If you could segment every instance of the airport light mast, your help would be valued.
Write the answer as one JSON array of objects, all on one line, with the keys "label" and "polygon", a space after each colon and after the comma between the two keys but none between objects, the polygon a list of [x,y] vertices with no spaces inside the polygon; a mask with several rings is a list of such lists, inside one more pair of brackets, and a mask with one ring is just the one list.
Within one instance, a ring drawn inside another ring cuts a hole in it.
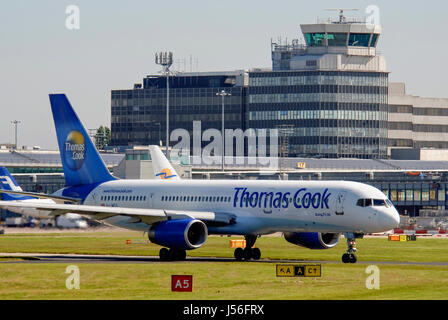
[{"label": "airport light mast", "polygon": [[160,52],[155,54],[155,63],[162,66],[163,68],[162,72],[166,75],[166,87],[167,92],[166,99],[166,156],[168,160],[169,158],[168,152],[169,146],[169,76],[171,71],[169,69],[173,62],[173,53],[171,52]]},{"label": "airport light mast", "polygon": [[220,92],[216,93],[217,96],[221,96],[222,98],[222,132],[221,130],[222,138],[222,170],[224,173],[224,165],[225,147],[225,141],[224,122],[224,100],[225,96],[231,96],[231,94],[226,92],[225,90],[221,90]]},{"label": "airport light mast", "polygon": [[17,127],[19,123],[20,123],[22,122],[18,120],[14,120],[10,122],[15,126],[15,140],[14,149],[17,150]]}]

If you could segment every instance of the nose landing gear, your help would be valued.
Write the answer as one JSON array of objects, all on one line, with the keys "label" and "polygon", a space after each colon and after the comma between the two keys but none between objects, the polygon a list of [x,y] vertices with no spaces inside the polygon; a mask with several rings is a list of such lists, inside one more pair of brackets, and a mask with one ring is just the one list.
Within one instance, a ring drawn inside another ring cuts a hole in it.
[{"label": "nose landing gear", "polygon": [[362,234],[348,233],[344,233],[344,235],[347,240],[347,252],[342,255],[342,262],[345,263],[356,263],[357,261],[357,257],[355,253],[358,250],[355,248],[356,242],[356,238],[362,238],[363,236]]}]

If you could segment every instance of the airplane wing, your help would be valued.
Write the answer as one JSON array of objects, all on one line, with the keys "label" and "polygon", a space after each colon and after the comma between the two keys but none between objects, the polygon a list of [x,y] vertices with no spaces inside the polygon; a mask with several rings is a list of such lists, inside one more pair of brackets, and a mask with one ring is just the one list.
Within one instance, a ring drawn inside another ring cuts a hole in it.
[{"label": "airplane wing", "polygon": [[76,204],[79,204],[81,201],[81,199],[66,197],[55,196],[41,193],[30,192],[20,191],[6,190],[0,189],[0,193],[14,194],[16,195],[29,196],[38,198],[43,199],[49,199],[53,200],[57,203],[64,203],[68,202]]},{"label": "airplane wing", "polygon": [[46,211],[51,211],[53,216],[61,215],[67,213],[76,213],[82,215],[87,216],[91,219],[98,220],[103,220],[115,216],[128,216],[136,219],[136,222],[143,222],[149,225],[158,222],[171,219],[182,219],[187,218],[198,219],[207,224],[220,225],[235,224],[235,216],[223,213],[192,211],[178,211],[172,210],[150,209],[115,207],[96,206],[92,205],[65,204],[29,203],[18,201],[0,201],[0,208],[4,209],[21,207],[22,208],[28,208]]}]

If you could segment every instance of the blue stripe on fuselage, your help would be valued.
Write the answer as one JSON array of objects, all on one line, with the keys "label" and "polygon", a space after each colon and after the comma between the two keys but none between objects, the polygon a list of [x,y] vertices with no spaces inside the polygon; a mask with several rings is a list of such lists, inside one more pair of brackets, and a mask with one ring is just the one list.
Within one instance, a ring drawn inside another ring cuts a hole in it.
[{"label": "blue stripe on fuselage", "polygon": [[62,192],[62,196],[76,198],[82,199],[83,204],[85,200],[92,191],[93,190],[100,185],[101,185],[101,183],[97,183],[95,184],[90,184],[75,186],[71,186],[64,188]]}]

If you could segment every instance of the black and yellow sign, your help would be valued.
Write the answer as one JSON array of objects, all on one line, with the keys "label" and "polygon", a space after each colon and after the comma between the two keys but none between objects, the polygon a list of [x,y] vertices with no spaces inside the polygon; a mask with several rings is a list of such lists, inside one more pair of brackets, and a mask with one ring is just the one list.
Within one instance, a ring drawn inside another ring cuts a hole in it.
[{"label": "black and yellow sign", "polygon": [[297,162],[297,168],[300,169],[305,169],[306,167],[306,163],[304,162]]},{"label": "black and yellow sign", "polygon": [[276,265],[276,273],[277,277],[321,277],[321,266],[320,264],[312,265],[294,265],[288,264],[290,265]]}]

